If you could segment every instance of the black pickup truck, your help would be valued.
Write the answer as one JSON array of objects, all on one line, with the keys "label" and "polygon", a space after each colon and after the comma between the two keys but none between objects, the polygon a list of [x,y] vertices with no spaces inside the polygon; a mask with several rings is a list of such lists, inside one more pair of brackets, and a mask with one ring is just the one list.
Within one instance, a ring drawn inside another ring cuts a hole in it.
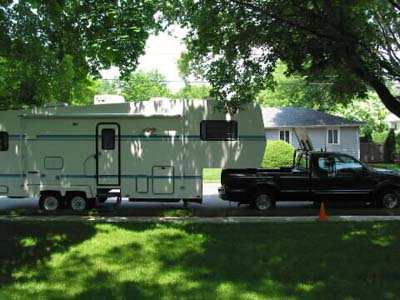
[{"label": "black pickup truck", "polygon": [[342,201],[357,201],[368,202],[380,207],[391,209],[395,208],[400,202],[400,172],[371,168],[366,166],[351,156],[342,153],[307,151],[297,151],[292,168],[270,169],[223,169],[221,176],[222,185],[219,189],[220,198],[245,204],[250,204],[260,210],[267,210],[275,207],[276,201],[310,201],[319,202]]}]

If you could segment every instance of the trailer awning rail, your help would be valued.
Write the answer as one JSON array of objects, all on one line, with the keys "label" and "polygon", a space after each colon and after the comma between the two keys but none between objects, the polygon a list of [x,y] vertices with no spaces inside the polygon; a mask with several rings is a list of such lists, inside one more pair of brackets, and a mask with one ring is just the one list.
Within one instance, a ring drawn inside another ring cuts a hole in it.
[{"label": "trailer awning rail", "polygon": [[82,119],[95,119],[99,118],[103,119],[128,118],[179,118],[184,117],[180,114],[140,114],[132,113],[134,114],[124,113],[94,113],[84,114],[80,113],[78,114],[24,114],[20,115],[21,118],[28,119],[67,119],[72,118],[77,119],[75,118]]}]

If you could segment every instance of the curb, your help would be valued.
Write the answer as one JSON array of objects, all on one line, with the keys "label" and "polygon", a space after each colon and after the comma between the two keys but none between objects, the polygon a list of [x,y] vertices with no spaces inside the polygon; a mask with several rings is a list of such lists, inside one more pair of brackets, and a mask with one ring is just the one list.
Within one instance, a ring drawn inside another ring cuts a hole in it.
[{"label": "curb", "polygon": [[[89,216],[0,216],[0,221],[19,222],[70,222],[93,222],[116,223],[172,223],[176,222],[199,223],[224,224],[253,223],[305,223],[320,222],[319,217],[311,216],[277,217],[117,217]],[[365,222],[388,221],[400,221],[400,216],[331,216],[326,222]]]}]

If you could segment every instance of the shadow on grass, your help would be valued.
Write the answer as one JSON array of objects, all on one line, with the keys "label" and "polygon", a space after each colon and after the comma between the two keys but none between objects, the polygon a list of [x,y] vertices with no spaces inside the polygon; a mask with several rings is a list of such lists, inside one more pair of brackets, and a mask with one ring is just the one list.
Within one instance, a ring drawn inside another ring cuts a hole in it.
[{"label": "shadow on grass", "polygon": [[[1,223],[2,236],[8,238],[2,246],[2,266],[6,266],[0,281],[0,299],[211,299],[391,299],[397,299],[400,294],[399,278],[400,244],[397,234],[400,229],[400,223],[362,223],[358,224],[340,223],[312,224],[235,224],[227,225],[193,224],[100,224],[58,223],[52,230],[42,233],[45,228],[35,228],[45,225],[21,223],[14,236],[10,223]],[[58,238],[48,238],[49,234]]]},{"label": "shadow on grass", "polygon": [[[28,209],[0,210],[0,216],[38,216],[45,217],[73,215],[84,216],[133,216],[178,217],[218,217],[241,216],[318,216],[319,212],[319,205],[314,206],[309,203],[296,203],[278,202],[276,209],[265,211],[259,211],[250,207],[249,205],[242,205],[238,208],[236,203],[233,203],[231,207],[211,207],[196,205],[190,206],[187,208],[172,206],[167,207],[163,206],[156,206],[110,209],[102,209],[80,212],[76,212],[69,210],[63,210],[52,212]],[[400,207],[393,209],[387,209],[377,208],[371,205],[367,205],[358,203],[348,203],[344,202],[334,203],[327,202],[325,204],[328,211],[328,215],[352,215],[356,216],[361,215],[392,216],[396,216],[400,215]]]},{"label": "shadow on grass", "polygon": [[77,244],[91,237],[97,231],[90,225],[82,223],[79,227],[71,226],[50,221],[47,223],[35,222],[31,223],[5,222],[0,222],[0,282],[3,284],[12,282],[23,272],[29,273],[38,268],[42,270],[46,269],[46,264],[50,259],[52,254],[60,251],[64,251]]}]

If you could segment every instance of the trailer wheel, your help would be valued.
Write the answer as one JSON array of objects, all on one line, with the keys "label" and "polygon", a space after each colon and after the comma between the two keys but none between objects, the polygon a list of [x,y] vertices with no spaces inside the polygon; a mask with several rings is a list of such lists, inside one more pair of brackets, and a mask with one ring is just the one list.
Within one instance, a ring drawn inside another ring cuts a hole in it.
[{"label": "trailer wheel", "polygon": [[90,209],[90,202],[92,202],[88,199],[82,194],[73,194],[69,197],[68,202],[68,207],[72,209],[74,211],[83,211],[87,209]]},{"label": "trailer wheel", "polygon": [[400,204],[400,194],[398,190],[394,189],[386,189],[380,193],[380,197],[378,201],[379,208],[380,207],[387,209],[393,209]]},{"label": "trailer wheel", "polygon": [[267,193],[259,193],[254,201],[254,205],[257,210],[264,211],[272,209],[274,206],[274,200],[271,194]]},{"label": "trailer wheel", "polygon": [[60,195],[51,193],[52,194],[42,194],[40,197],[39,201],[39,205],[40,209],[47,211],[54,211],[63,207],[63,203],[62,198]]}]

